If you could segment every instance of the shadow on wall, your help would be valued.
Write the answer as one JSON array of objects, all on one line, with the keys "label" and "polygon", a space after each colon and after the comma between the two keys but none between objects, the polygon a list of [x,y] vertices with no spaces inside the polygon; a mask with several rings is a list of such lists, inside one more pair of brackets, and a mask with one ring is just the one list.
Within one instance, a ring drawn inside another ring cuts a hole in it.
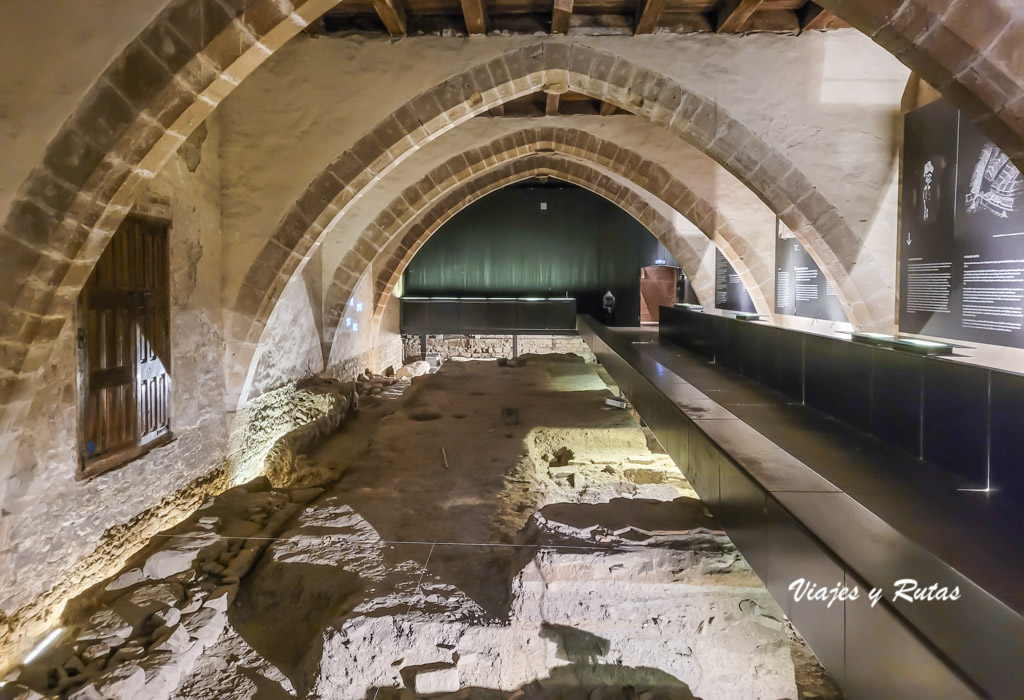
[{"label": "shadow on wall", "polygon": [[[475,687],[461,689],[457,692],[440,696],[448,700],[503,700],[510,697],[519,700],[551,699],[568,700],[638,700],[641,696],[655,700],[700,700],[691,693],[687,685],[661,670],[645,667],[631,667],[615,664],[594,664],[584,661],[575,661],[567,665],[553,669],[547,678],[538,680],[511,692]],[[369,690],[365,697],[380,700],[398,700],[408,697],[408,690],[400,688],[378,688]],[[585,635],[593,638],[592,643],[599,646],[609,642],[594,635],[567,628],[575,635]]]}]

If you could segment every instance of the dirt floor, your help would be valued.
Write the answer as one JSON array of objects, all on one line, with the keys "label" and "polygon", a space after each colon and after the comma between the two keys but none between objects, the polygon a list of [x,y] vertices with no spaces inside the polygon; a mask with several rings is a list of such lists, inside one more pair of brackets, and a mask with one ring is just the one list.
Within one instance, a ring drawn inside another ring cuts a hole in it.
[{"label": "dirt floor", "polygon": [[[215,539],[231,538],[223,524],[256,521],[270,533],[237,580],[221,577],[218,589],[189,578],[155,614],[167,616],[169,607],[185,607],[193,624],[177,647],[164,639],[174,627],[161,617],[134,685],[138,697],[195,700],[230,698],[611,698],[833,698],[839,694],[750,568],[705,510],[683,477],[631,411],[604,405],[614,391],[604,370],[575,356],[546,355],[510,361],[448,361],[438,373],[399,383],[368,401],[305,461],[311,468],[329,466],[343,475],[322,491],[253,489],[227,493],[193,519],[217,520]],[[203,554],[194,567],[225,577],[259,537],[250,527],[223,567]],[[197,618],[226,584],[233,587],[214,628],[198,646]],[[154,649],[183,657],[159,694],[149,664]],[[148,603],[173,578],[127,590]],[[120,697],[108,684],[94,695],[80,693],[77,698]],[[195,539],[196,526],[181,530]]]}]

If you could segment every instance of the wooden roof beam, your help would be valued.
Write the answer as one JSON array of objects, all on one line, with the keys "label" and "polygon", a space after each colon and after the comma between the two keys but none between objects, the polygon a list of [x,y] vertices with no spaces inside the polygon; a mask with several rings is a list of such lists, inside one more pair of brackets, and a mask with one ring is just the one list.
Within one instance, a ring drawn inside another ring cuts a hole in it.
[{"label": "wooden roof beam", "polygon": [[726,0],[723,7],[719,12],[717,33],[736,33],[740,32],[749,19],[765,0]]},{"label": "wooden roof beam", "polygon": [[637,20],[634,32],[635,35],[646,34],[652,33],[656,27],[660,17],[667,3],[667,0],[646,0],[643,6],[643,10]]},{"label": "wooden roof beam", "polygon": [[551,34],[567,34],[570,26],[570,20],[573,10],[573,0],[554,0],[551,28]]},{"label": "wooden roof beam", "polygon": [[468,34],[486,34],[489,21],[485,0],[460,0]]},{"label": "wooden roof beam", "polygon": [[616,105],[605,101],[601,101],[600,105],[599,114],[602,116],[609,116],[615,113],[617,109]]},{"label": "wooden roof beam", "polygon": [[833,13],[825,9],[813,2],[809,2],[799,13],[801,31],[824,30],[833,28],[837,28],[845,23],[841,22]]},{"label": "wooden roof beam", "polygon": [[399,37],[407,35],[407,19],[405,9],[400,0],[373,0],[373,6],[388,31],[392,37]]}]

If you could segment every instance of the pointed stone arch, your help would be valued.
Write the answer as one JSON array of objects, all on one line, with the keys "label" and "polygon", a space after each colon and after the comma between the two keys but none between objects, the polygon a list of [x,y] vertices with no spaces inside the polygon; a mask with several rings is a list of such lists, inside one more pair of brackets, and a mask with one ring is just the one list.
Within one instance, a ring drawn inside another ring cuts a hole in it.
[{"label": "pointed stone arch", "polygon": [[240,358],[228,380],[229,386],[241,387],[247,367],[281,291],[323,234],[360,196],[422,145],[461,122],[512,99],[557,84],[637,114],[683,138],[721,164],[761,198],[797,236],[820,267],[829,275],[853,325],[862,328],[889,328],[894,316],[887,282],[857,236],[838,211],[786,156],[710,100],[689,91],[670,79],[605,51],[555,40],[510,51],[427,90],[394,111],[317,176],[288,211],[246,275],[238,292],[227,331],[233,357]]},{"label": "pointed stone arch", "polygon": [[0,233],[4,273],[0,278],[0,405],[6,426],[32,399],[32,377],[49,357],[56,337],[73,312],[73,304],[105,246],[130,209],[140,185],[153,178],[184,141],[245,78],[303,28],[336,4],[336,0],[172,0],[109,66],[88,91],[48,145],[42,159],[18,191]]},{"label": "pointed stone arch", "polygon": [[[414,255],[432,234],[465,207],[499,189],[530,178],[545,175],[577,185],[614,203],[639,222],[669,250],[694,284],[698,299],[713,300],[713,281],[702,274],[701,257],[704,251],[695,249],[690,242],[677,235],[677,227],[650,205],[642,196],[601,172],[592,164],[553,154],[532,154],[496,165],[467,180],[461,180],[420,209],[398,222],[388,242],[374,258],[373,303],[374,335],[397,281]],[[340,327],[338,320],[346,307],[356,283],[372,264],[364,261],[356,275],[342,264],[338,265],[325,301],[325,315],[335,319],[326,327],[332,346]]]},{"label": "pointed stone arch", "polygon": [[[70,313],[70,306],[110,236],[126,212],[138,182],[152,177],[176,148],[242,80],[301,29],[336,4],[336,0],[173,0],[101,75],[51,141],[44,158],[21,187],[0,234],[6,265],[0,288],[0,336],[4,349],[0,365],[0,396],[4,409],[27,400],[25,374],[37,370]],[[1020,47],[1024,45],[1024,12],[1005,0],[948,0],[944,2],[855,0],[821,0],[820,4],[872,38],[973,116],[980,127],[1024,168],[1024,65]],[[252,338],[244,316],[235,326],[235,337]],[[799,200],[788,203],[804,217],[816,208]],[[270,260],[293,254],[293,247],[268,251]],[[811,248],[812,255],[822,258],[827,252]],[[424,126],[413,116],[412,130]],[[521,61],[533,64],[528,50]],[[550,45],[566,47],[560,40],[550,40]]]},{"label": "pointed stone arch", "polygon": [[[724,252],[750,290],[761,312],[771,314],[771,304],[761,289],[773,283],[771,263],[753,255],[743,236],[720,210],[694,193],[685,183],[661,166],[632,151],[574,128],[533,127],[508,134],[482,146],[456,155],[430,171],[416,183],[408,187],[374,218],[340,262],[325,296],[325,336],[333,339],[343,303],[370,262],[379,262],[393,240],[431,204],[461,184],[509,161],[549,153],[585,163],[591,163],[631,180],[636,187],[653,195],[691,222]],[[641,215],[649,206],[634,195],[627,203],[624,190],[622,198],[598,192],[618,204],[651,229],[667,231],[666,224],[643,220]],[[657,215],[651,208],[650,216]]]},{"label": "pointed stone arch", "polygon": [[[381,253],[380,269],[376,271],[374,282],[374,334],[377,330],[396,284],[415,255],[431,236],[454,216],[473,203],[502,188],[536,176],[547,175],[584,188],[612,202],[639,222],[669,250],[694,285],[697,298],[713,308],[714,280],[702,274],[702,252],[678,235],[675,225],[652,207],[636,192],[623,187],[613,178],[597,170],[591,164],[552,154],[536,154],[502,164],[460,184],[442,196],[427,209],[418,213]],[[770,307],[763,297],[758,298],[758,311],[770,314]],[[339,308],[344,308],[346,297]]]}]

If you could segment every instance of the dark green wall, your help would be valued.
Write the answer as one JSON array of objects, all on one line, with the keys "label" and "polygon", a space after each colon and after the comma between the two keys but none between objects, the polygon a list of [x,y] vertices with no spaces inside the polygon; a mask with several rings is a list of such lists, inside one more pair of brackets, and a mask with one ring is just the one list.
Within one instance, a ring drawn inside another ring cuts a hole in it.
[{"label": "dark green wall", "polygon": [[599,314],[603,293],[610,288],[617,299],[615,325],[634,325],[638,323],[640,269],[660,258],[674,266],[674,260],[649,231],[616,205],[580,187],[558,184],[505,187],[462,210],[435,233],[411,262],[405,273],[405,296],[575,296],[580,312]]}]

